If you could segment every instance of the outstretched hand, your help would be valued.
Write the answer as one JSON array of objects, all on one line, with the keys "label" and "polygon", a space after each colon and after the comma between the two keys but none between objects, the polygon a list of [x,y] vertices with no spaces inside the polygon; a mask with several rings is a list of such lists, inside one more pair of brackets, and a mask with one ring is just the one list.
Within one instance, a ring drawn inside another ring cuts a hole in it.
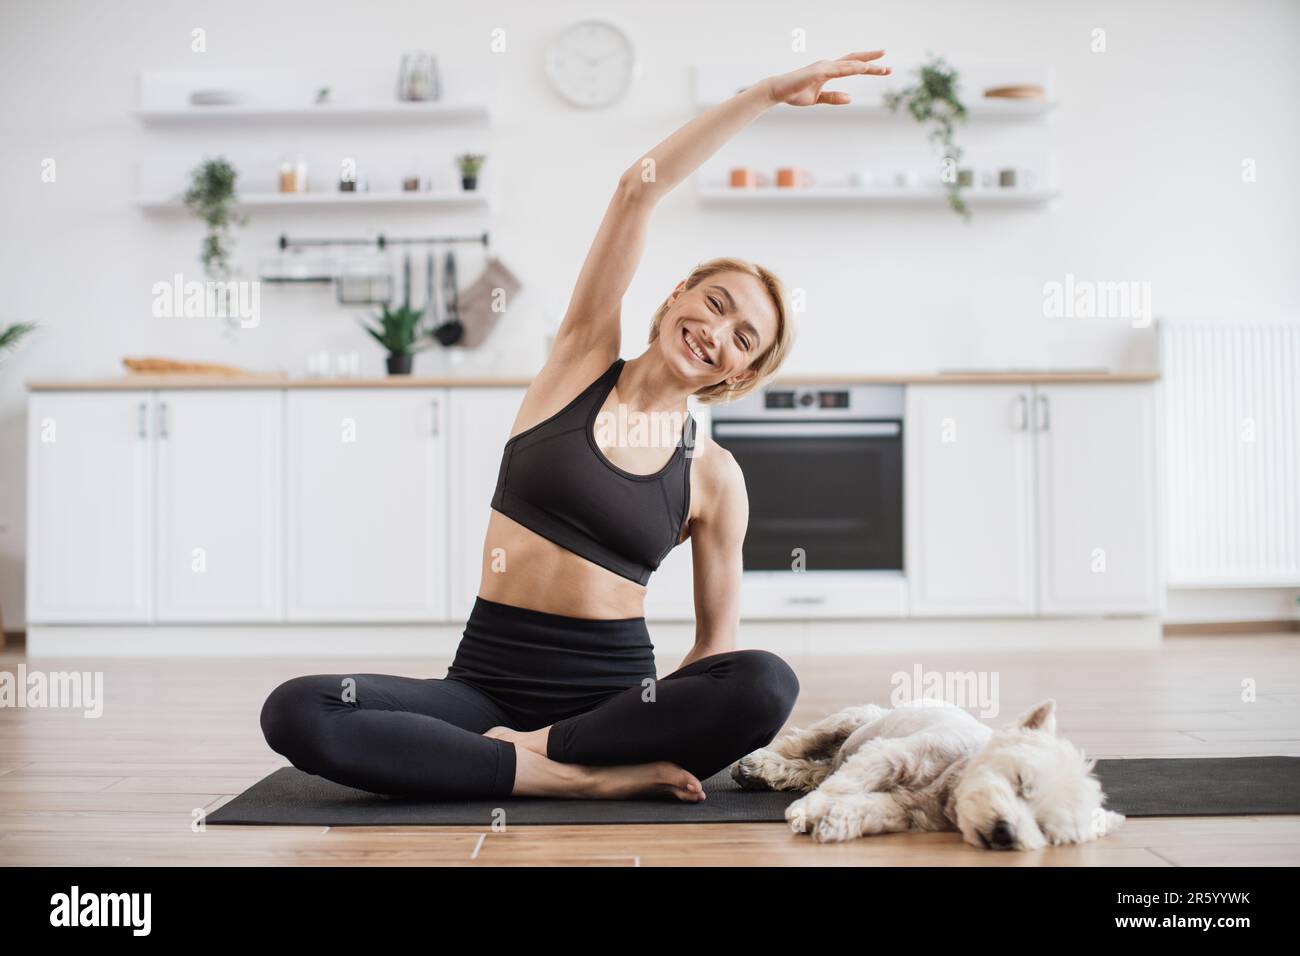
[{"label": "outstretched hand", "polygon": [[822,91],[822,86],[828,81],[851,75],[865,74],[883,76],[891,74],[890,68],[870,62],[884,56],[883,50],[864,52],[851,52],[836,60],[821,60],[795,71],[768,78],[767,83],[774,102],[800,106],[809,106],[818,104],[845,105],[852,101],[847,93],[836,91]]}]

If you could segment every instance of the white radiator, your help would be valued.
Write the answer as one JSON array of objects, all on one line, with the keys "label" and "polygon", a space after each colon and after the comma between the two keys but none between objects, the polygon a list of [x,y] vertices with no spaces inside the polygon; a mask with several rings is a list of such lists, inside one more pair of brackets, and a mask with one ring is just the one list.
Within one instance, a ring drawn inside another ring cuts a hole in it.
[{"label": "white radiator", "polygon": [[1166,430],[1168,561],[1168,583],[1172,588],[1300,586],[1300,376],[1300,323],[1162,323],[1159,327]]}]

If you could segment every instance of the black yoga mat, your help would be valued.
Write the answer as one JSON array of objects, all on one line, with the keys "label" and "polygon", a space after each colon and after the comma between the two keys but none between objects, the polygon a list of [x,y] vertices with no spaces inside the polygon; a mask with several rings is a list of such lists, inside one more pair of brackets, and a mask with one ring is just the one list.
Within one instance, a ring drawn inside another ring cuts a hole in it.
[{"label": "black yoga mat", "polygon": [[[490,800],[439,801],[378,795],[346,787],[289,767],[279,769],[206,817],[209,824],[363,826],[490,825],[498,808],[503,809],[508,825],[784,822],[784,811],[799,793],[741,790],[725,770],[703,781],[708,799],[693,805],[670,798],[609,801],[527,797]],[[1130,816],[1300,814],[1300,757],[1269,756],[1224,758],[1154,758],[1098,760],[1095,770],[1107,795],[1107,807]]]}]

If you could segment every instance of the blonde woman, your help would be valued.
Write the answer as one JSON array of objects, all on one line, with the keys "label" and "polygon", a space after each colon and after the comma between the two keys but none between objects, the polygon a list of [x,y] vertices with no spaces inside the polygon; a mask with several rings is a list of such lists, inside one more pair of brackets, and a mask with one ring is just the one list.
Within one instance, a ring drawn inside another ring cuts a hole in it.
[{"label": "blonde woman", "polygon": [[[453,662],[443,679],[378,674],[297,677],[277,687],[264,704],[260,722],[269,745],[306,772],[372,792],[440,798],[531,796],[614,798],[650,795],[696,802],[706,798],[701,781],[776,737],[800,692],[797,677],[781,657],[762,649],[736,649],[747,498],[743,474],[731,455],[697,430],[686,401],[726,402],[751,392],[777,371],[790,350],[793,332],[781,282],[763,267],[730,257],[705,261],[677,285],[653,316],[647,349],[631,360],[620,359],[621,301],[639,263],[654,206],[741,129],[773,105],[840,105],[850,101],[845,93],[821,91],[826,81],[858,74],[888,75],[878,51],[853,53],[761,81],[690,121],[622,174],[579,277],[550,356],[525,395],[503,452],[484,548],[480,589]],[[695,644],[675,671],[659,678],[644,615],[645,585],[668,551],[690,539],[694,566]]]}]

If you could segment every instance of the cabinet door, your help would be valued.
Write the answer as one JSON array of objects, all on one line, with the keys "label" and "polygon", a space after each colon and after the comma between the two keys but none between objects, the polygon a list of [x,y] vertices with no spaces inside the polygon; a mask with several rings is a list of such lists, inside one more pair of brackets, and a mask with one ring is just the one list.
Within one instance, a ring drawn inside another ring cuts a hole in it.
[{"label": "cabinet door", "polygon": [[31,623],[145,623],[151,621],[153,448],[149,417],[152,395],[148,392],[40,392],[30,395],[28,410],[28,478],[27,617]]},{"label": "cabinet door", "polygon": [[1045,614],[1150,613],[1159,609],[1156,518],[1156,466],[1153,388],[1145,383],[1036,386],[1034,423],[1036,428],[1039,501],[1040,611]]},{"label": "cabinet door", "polygon": [[450,504],[449,597],[450,615],[453,621],[467,620],[482,581],[484,543],[503,450],[526,390],[522,388],[466,388],[449,389],[450,415],[449,432]]},{"label": "cabinet door", "polygon": [[292,621],[426,621],[446,619],[447,530],[446,389],[348,388],[290,391],[286,396],[287,618]]},{"label": "cabinet door", "polygon": [[905,436],[905,555],[912,614],[923,616],[989,615],[994,616],[1032,615],[1035,611],[1033,523],[1033,434],[1028,430],[1031,389],[1027,386],[979,385],[926,385],[909,387]]},{"label": "cabinet door", "polygon": [[281,619],[282,391],[232,389],[158,392],[156,403],[157,506],[157,620],[167,622],[225,622],[276,621]]}]

